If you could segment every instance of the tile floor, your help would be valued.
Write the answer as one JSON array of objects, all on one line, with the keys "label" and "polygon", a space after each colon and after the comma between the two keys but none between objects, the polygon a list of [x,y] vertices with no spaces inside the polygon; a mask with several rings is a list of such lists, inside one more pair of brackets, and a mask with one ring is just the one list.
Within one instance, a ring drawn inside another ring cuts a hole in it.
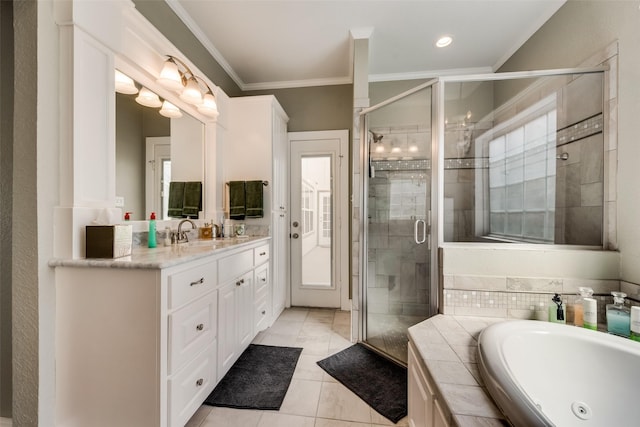
[{"label": "tile floor", "polygon": [[[271,328],[259,334],[252,343],[259,344],[303,347],[303,351],[299,360],[288,391],[280,411],[240,410],[202,405],[185,427],[373,427],[394,425],[375,411],[354,394],[323,371],[316,362],[351,345],[349,340],[350,330],[350,313],[336,310],[290,308],[284,311]],[[406,416],[395,425],[404,427],[409,426]]]}]

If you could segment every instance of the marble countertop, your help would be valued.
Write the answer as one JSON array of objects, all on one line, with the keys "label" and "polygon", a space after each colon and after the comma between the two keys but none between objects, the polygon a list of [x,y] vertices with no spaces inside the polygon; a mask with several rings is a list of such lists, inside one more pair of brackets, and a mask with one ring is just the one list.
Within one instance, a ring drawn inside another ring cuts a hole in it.
[{"label": "marble countertop", "polygon": [[160,245],[156,248],[135,247],[130,256],[112,259],[53,259],[49,261],[49,267],[78,267],[113,268],[160,269],[170,267],[213,255],[217,255],[247,246],[251,246],[260,242],[268,242],[271,238],[267,236],[248,236],[243,238],[221,238],[213,240],[196,240],[192,242],[179,244],[165,247]]},{"label": "marble countertop", "polygon": [[436,387],[435,394],[444,405],[452,426],[467,427],[501,427],[509,425],[489,395],[481,379],[476,358],[478,336],[483,329],[491,324],[507,320],[502,318],[493,318],[445,315],[438,315],[409,328],[409,338],[416,348]]}]

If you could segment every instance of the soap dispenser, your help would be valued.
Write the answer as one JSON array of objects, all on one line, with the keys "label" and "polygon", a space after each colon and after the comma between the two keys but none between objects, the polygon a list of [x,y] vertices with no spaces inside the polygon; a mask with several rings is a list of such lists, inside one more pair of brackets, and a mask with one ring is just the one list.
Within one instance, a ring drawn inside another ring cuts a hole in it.
[{"label": "soap dispenser", "polygon": [[612,291],[611,293],[614,299],[614,304],[606,304],[607,329],[609,333],[626,337],[630,337],[630,309],[624,305],[626,294],[622,292]]},{"label": "soap dispenser", "polygon": [[157,244],[156,235],[156,217],[155,212],[151,212],[150,219],[149,218],[148,240],[148,247],[151,248],[156,248]]},{"label": "soap dispenser", "polygon": [[549,321],[555,323],[566,323],[565,314],[565,307],[561,299],[560,295],[556,293],[552,299],[552,303],[549,307]]}]

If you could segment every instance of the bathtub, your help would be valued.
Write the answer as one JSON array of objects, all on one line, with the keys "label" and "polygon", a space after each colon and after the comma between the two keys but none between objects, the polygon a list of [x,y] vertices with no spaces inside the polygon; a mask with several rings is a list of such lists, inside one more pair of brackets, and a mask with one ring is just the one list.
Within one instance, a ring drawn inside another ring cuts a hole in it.
[{"label": "bathtub", "polygon": [[574,426],[640,426],[639,396],[640,388],[640,342],[582,328],[539,321],[519,320],[503,322],[489,326],[481,332],[478,342],[478,367],[487,389],[508,420],[516,427],[551,426],[565,427]]}]

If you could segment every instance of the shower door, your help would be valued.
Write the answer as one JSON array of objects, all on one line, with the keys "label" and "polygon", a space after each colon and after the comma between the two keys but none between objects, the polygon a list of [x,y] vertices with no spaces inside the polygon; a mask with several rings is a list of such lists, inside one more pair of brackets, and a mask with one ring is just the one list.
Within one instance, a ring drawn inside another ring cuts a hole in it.
[{"label": "shower door", "polygon": [[402,363],[407,363],[407,328],[431,316],[436,296],[430,280],[431,254],[430,247],[431,243],[430,228],[432,170],[431,87],[425,87],[374,108],[365,115],[367,137],[366,148],[368,174],[363,170],[366,220],[363,252],[365,269],[363,284],[364,308],[364,342]]}]

